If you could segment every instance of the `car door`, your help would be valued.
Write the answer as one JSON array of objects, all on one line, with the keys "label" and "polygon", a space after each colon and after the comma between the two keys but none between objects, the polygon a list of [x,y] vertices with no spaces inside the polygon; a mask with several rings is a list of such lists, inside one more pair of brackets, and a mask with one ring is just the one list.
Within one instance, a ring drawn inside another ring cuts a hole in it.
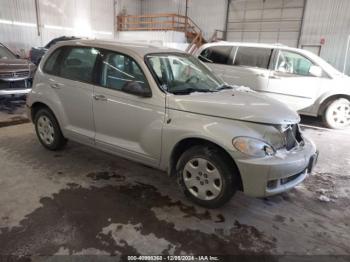
[{"label": "car door", "polygon": [[224,80],[230,84],[248,87],[252,89],[257,91],[261,91],[267,88],[268,84],[268,79],[270,72],[269,68],[273,50],[268,48],[261,48],[253,47],[239,46],[233,58],[231,63],[225,73]]},{"label": "car door", "polygon": [[44,69],[45,75],[51,92],[53,92],[52,101],[58,109],[60,116],[63,131],[68,138],[87,144],[94,144],[94,137],[95,133],[94,128],[92,108],[93,80],[93,76],[98,50],[90,47],[78,47],[74,46],[70,47],[66,46],[58,49],[50,56],[45,64]]},{"label": "car door", "polygon": [[307,57],[297,52],[286,50],[276,50],[273,68],[270,74],[269,79],[268,89],[266,90],[266,94],[286,104],[291,108],[298,111],[308,112],[309,108],[313,105],[325,85],[330,84],[328,76],[323,71],[322,75],[317,76],[313,75],[310,71],[311,68],[317,66]]},{"label": "car door", "polygon": [[[111,51],[103,51],[101,56],[100,75],[99,83],[94,89],[93,107],[96,136],[95,135],[96,146],[107,151],[153,166],[158,166],[160,159],[162,130],[165,114],[165,97],[152,94],[148,81],[143,71],[148,69],[143,68],[131,57],[125,54]],[[139,95],[129,92],[132,86],[140,89],[151,95]]]}]

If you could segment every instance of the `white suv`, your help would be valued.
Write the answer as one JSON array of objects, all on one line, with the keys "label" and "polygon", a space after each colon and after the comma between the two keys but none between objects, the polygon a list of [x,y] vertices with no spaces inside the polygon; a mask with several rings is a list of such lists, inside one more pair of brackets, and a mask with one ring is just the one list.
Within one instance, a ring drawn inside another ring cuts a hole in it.
[{"label": "white suv", "polygon": [[322,116],[325,123],[328,127],[338,129],[345,128],[350,126],[350,78],[344,75],[322,59],[316,55],[308,51],[279,45],[223,42],[205,44],[197,51],[195,55],[204,62],[208,64],[213,70],[229,84],[241,85],[249,87],[256,91],[261,92],[284,103],[301,114],[313,116]]},{"label": "white suv", "polygon": [[97,41],[80,40],[59,43],[49,50],[40,64],[35,76],[33,88],[27,99],[28,115],[34,122],[38,138],[43,146],[51,150],[60,149],[68,139],[76,141],[165,171],[177,177],[180,185],[185,194],[198,204],[209,207],[216,207],[226,202],[238,190],[242,190],[247,195],[260,197],[276,194],[290,189],[302,182],[312,170],[317,158],[315,145],[301,134],[298,124],[300,119],[298,114],[279,102],[251,91],[241,91],[234,87],[228,86],[196,58],[188,54],[171,49],[165,49],[144,45]]}]

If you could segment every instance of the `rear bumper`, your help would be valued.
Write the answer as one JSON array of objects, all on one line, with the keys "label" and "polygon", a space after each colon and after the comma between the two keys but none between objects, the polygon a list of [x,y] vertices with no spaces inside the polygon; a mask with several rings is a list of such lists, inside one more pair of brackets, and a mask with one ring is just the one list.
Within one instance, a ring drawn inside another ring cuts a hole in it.
[{"label": "rear bumper", "polygon": [[302,182],[312,171],[313,166],[317,163],[318,153],[314,144],[309,140],[305,139],[305,145],[302,147],[295,150],[276,153],[276,156],[257,159],[245,159],[236,161],[238,167],[240,171],[242,180],[244,193],[250,196],[259,197],[264,197],[278,194],[293,188]]},{"label": "rear bumper", "polygon": [[31,88],[28,88],[24,89],[6,89],[0,90],[0,95],[23,95],[28,94],[31,90]]}]

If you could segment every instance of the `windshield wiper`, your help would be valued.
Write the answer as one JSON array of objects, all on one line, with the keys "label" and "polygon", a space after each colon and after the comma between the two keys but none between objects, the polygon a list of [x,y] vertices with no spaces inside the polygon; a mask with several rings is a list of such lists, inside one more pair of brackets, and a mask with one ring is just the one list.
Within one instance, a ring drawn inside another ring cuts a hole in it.
[{"label": "windshield wiper", "polygon": [[210,92],[214,92],[217,90],[204,89],[188,88],[189,89],[185,89],[173,91],[170,93],[176,94],[174,95],[179,94],[189,94],[195,92],[200,92],[205,93]]}]

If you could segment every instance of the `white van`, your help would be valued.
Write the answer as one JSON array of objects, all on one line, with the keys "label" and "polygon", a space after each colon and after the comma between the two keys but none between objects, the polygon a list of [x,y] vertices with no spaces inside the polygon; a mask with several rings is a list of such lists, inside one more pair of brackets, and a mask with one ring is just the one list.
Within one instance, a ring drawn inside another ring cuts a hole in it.
[{"label": "white van", "polygon": [[341,73],[325,61],[316,55],[308,51],[300,49],[279,45],[248,43],[218,42],[203,45],[194,55],[210,66],[217,75],[223,78],[226,83],[237,85],[241,85],[249,87],[256,91],[263,93],[284,103],[301,114],[313,116],[322,116],[326,125],[331,128],[340,129],[350,126],[350,78]]}]

